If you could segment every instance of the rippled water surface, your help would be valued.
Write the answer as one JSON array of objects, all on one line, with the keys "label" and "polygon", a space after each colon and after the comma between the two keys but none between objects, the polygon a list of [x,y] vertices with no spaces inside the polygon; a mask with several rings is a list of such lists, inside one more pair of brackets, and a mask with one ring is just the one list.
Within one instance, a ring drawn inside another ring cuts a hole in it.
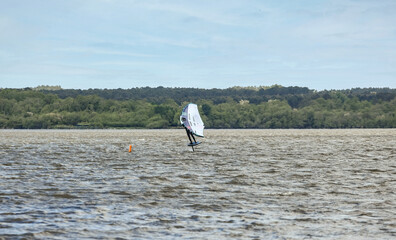
[{"label": "rippled water surface", "polygon": [[[396,129],[340,130],[206,130],[206,137],[194,152],[187,145],[187,137],[183,129],[171,130],[0,130],[0,238],[53,239],[113,238],[124,239],[302,239],[310,238],[331,239],[396,239]],[[132,153],[127,151],[132,144]]]}]

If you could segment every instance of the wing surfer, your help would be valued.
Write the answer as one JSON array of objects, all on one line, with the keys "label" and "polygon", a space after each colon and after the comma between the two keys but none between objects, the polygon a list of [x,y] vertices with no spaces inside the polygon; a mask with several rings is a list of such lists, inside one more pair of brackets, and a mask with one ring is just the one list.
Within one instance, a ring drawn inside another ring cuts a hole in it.
[{"label": "wing surfer", "polygon": [[187,145],[192,147],[192,148],[194,152],[194,146],[195,146],[201,143],[197,142],[194,135],[201,137],[204,137],[203,134],[204,125],[198,111],[198,108],[196,104],[190,103],[184,107],[182,113],[180,117],[180,120],[181,124],[185,129],[190,142],[190,143]]}]

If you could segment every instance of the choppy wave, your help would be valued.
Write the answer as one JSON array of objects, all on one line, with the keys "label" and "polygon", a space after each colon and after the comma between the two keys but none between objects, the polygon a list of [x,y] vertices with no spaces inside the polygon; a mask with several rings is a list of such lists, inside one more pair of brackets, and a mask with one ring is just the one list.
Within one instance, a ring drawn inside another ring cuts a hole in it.
[{"label": "choppy wave", "polygon": [[[333,239],[392,239],[396,237],[396,129],[336,130],[208,130],[202,144],[194,152],[188,147],[184,130],[0,130],[0,238],[23,239],[47,238],[52,239],[108,238],[129,239],[236,239],[303,239],[310,238]],[[127,152],[131,143],[132,153]]]}]

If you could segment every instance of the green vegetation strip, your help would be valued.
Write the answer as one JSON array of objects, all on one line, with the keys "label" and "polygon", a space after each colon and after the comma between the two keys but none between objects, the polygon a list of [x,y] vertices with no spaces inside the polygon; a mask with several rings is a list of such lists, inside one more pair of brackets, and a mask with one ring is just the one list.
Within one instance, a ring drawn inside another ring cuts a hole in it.
[{"label": "green vegetation strip", "polygon": [[179,117],[182,107],[189,102],[197,103],[206,128],[396,128],[396,89],[382,88],[360,88],[345,90],[317,91],[302,87],[284,87],[276,85],[269,87],[237,87],[222,89],[170,88],[159,87],[155,88],[109,89],[93,89],[85,90],[63,89],[59,87],[46,87],[18,89],[0,89],[0,128],[13,129],[91,128],[173,128],[179,126]]}]

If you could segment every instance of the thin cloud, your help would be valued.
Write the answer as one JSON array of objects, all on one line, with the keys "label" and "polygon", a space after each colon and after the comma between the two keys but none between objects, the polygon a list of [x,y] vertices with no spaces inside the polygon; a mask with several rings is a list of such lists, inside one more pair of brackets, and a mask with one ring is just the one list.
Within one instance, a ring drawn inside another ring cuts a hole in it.
[{"label": "thin cloud", "polygon": [[147,2],[143,5],[147,10],[154,11],[152,10],[166,12],[171,15],[177,14],[181,16],[186,20],[188,18],[195,19],[211,23],[223,25],[237,26],[240,25],[239,19],[235,17],[235,15],[225,13],[223,8],[219,8],[219,6],[216,2],[214,5],[212,1],[204,3],[200,2],[187,2],[183,1],[178,4],[174,4],[167,2]]},{"label": "thin cloud", "polygon": [[90,47],[67,47],[63,48],[59,48],[55,50],[57,51],[69,53],[68,52],[80,53],[84,53],[102,55],[106,55],[125,56],[133,57],[146,58],[150,58],[157,57],[160,55],[148,54],[140,53],[136,53],[125,51],[109,50],[96,48]]},{"label": "thin cloud", "polygon": [[[363,43],[364,41],[368,42],[374,40],[379,40],[390,37],[395,37],[396,27],[394,24],[396,21],[396,17],[394,13],[396,10],[396,4],[385,4],[378,6],[378,2],[364,1],[354,2],[356,1],[346,1],[334,6],[329,4],[321,9],[321,14],[316,17],[310,19],[295,29],[294,32],[301,37],[305,38],[309,38],[316,41],[322,41],[326,42],[331,41],[337,41],[340,43],[344,42],[346,44],[353,42]],[[392,8],[395,10],[391,13],[388,8]]]}]

